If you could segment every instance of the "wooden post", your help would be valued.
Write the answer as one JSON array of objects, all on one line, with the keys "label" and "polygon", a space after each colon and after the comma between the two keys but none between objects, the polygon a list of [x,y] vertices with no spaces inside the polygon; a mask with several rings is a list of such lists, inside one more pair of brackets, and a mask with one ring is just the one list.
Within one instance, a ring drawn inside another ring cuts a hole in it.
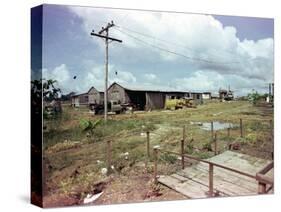
[{"label": "wooden post", "polygon": [[184,160],[184,141],[182,138],[181,143],[181,159],[182,169],[186,168],[185,167]]},{"label": "wooden post", "polygon": [[111,140],[108,140],[107,143],[107,173],[110,174],[111,170]]},{"label": "wooden post", "polygon": [[183,139],[185,142],[186,138],[186,126],[184,124],[183,129]]},{"label": "wooden post", "polygon": [[266,192],[266,184],[261,182],[259,182],[258,185],[258,194],[265,194]]},{"label": "wooden post", "polygon": [[148,131],[146,132],[147,136],[147,158],[149,161],[150,155],[150,132]]},{"label": "wooden post", "polygon": [[[105,79],[104,86],[105,84],[104,91],[104,118],[105,122],[107,121],[108,103],[108,97],[107,93],[108,85],[108,47],[109,41],[116,41],[121,43],[123,41],[112,37],[109,37],[109,29],[114,26],[115,26],[112,20],[110,24],[109,22],[106,27],[102,27],[102,28],[97,35],[97,33],[94,33],[94,29],[91,33],[92,36],[95,36],[106,39],[105,40]],[[103,35],[101,34],[105,32],[105,35]]]},{"label": "wooden post", "polygon": [[243,137],[243,125],[241,117],[240,120],[240,137]]},{"label": "wooden post", "polygon": [[270,127],[270,136],[272,142],[274,138],[274,133],[273,120],[271,120],[269,121]]},{"label": "wooden post", "polygon": [[214,139],[215,151],[215,155],[217,155],[217,133],[215,131]]},{"label": "wooden post", "polygon": [[230,137],[230,127],[228,127],[227,130],[227,136],[229,140]]},{"label": "wooden post", "polygon": [[156,172],[158,172],[157,168],[158,158],[158,147],[155,147],[153,148],[154,152],[154,183],[157,184],[158,180],[157,182],[157,177],[158,173]]},{"label": "wooden post", "polygon": [[211,132],[212,140],[214,138],[214,134],[213,121],[211,123]]},{"label": "wooden post", "polygon": [[213,168],[213,164],[210,163],[209,166],[209,197],[213,197],[214,190],[213,187],[213,172],[214,172]]}]

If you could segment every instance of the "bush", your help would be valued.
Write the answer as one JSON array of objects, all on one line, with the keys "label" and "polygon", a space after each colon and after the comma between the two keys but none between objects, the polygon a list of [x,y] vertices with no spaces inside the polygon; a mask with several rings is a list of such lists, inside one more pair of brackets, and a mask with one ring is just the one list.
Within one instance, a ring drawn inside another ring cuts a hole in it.
[{"label": "bush", "polygon": [[212,151],[211,142],[207,142],[203,144],[202,148],[209,151]]},{"label": "bush", "polygon": [[93,135],[93,131],[95,127],[101,123],[101,120],[100,119],[94,122],[90,121],[92,120],[87,120],[84,119],[80,120],[80,127],[81,127],[83,131],[88,132],[92,133],[90,134]]},{"label": "bush", "polygon": [[165,153],[161,155],[160,158],[160,159],[170,163],[172,164],[176,163],[177,159],[177,156],[167,153]]}]

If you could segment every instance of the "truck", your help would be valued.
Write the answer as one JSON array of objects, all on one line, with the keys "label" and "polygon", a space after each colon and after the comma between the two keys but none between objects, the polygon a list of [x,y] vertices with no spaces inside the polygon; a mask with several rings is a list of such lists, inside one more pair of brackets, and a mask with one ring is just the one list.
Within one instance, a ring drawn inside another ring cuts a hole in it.
[{"label": "truck", "polygon": [[227,90],[223,89],[219,89],[219,97],[221,101],[230,101],[234,99],[233,91],[230,90],[230,88]]},{"label": "truck", "polygon": [[172,110],[174,110],[186,108],[192,108],[196,107],[194,103],[193,99],[189,98],[183,98],[179,99],[166,99],[165,105],[165,109]]},{"label": "truck", "polygon": [[[116,101],[112,100],[113,101],[109,101],[107,106],[108,112],[115,112],[117,114],[123,113],[127,110],[128,104],[121,104],[121,102],[120,101]],[[104,104],[90,104],[89,106],[91,111],[92,111],[96,114],[103,114],[104,112]]]}]

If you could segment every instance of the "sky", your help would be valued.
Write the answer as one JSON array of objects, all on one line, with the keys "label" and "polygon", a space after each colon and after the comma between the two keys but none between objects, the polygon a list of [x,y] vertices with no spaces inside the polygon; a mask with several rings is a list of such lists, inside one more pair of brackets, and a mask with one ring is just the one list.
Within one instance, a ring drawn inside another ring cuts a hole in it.
[{"label": "sky", "polygon": [[272,19],[180,13],[155,12],[71,6],[45,5],[43,11],[43,77],[57,80],[59,86],[65,94],[73,91],[77,93],[87,92],[92,85],[102,92],[104,88],[104,80],[105,44],[103,39],[89,35],[92,30],[98,31],[113,19],[115,26],[109,29],[110,36],[121,39],[123,43],[113,42],[109,43],[109,84],[117,82],[125,87],[142,89],[190,91],[209,91],[216,94],[220,88],[231,88],[237,96],[245,95],[254,89],[263,93],[267,92],[267,83],[273,82],[274,74],[273,58],[274,54],[274,23]]}]

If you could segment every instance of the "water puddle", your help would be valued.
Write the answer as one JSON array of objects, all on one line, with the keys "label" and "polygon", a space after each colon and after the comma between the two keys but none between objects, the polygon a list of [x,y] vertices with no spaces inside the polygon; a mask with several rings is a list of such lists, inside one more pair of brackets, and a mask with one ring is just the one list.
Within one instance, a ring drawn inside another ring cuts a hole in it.
[{"label": "water puddle", "polygon": [[[237,126],[231,123],[223,122],[214,121],[213,124],[213,129],[216,130],[222,130],[224,129],[236,127]],[[211,122],[189,122],[193,125],[196,125],[200,127],[201,129],[210,131],[211,129]]]}]

